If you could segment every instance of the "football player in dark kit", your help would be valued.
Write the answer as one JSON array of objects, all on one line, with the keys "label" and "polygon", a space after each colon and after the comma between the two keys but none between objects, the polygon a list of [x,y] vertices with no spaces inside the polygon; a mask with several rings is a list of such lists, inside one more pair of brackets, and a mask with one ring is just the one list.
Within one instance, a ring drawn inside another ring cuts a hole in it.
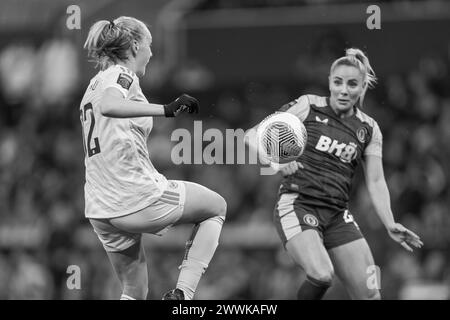
[{"label": "football player in dark kit", "polygon": [[296,263],[306,271],[307,278],[298,291],[297,298],[304,300],[321,299],[331,284],[335,273],[340,278],[352,299],[381,299],[379,286],[368,286],[368,270],[373,270],[375,263],[369,247],[353,217],[348,210],[348,205],[352,179],[358,164],[363,165],[368,190],[376,211],[391,238],[400,244],[408,251],[412,251],[412,247],[420,248],[423,244],[418,236],[400,224],[395,222],[391,209],[389,193],[384,176],[382,161],[382,136],[377,122],[360,110],[367,89],[375,83],[376,77],[367,57],[358,49],[348,49],[345,56],[338,59],[332,64],[329,79],[330,97],[322,97],[311,95],[304,95],[281,108],[280,111],[291,113],[299,117],[307,129],[308,138],[304,153],[298,160],[281,166],[280,170],[284,177],[280,188],[278,200],[274,212],[274,220],[279,234],[286,249]]}]

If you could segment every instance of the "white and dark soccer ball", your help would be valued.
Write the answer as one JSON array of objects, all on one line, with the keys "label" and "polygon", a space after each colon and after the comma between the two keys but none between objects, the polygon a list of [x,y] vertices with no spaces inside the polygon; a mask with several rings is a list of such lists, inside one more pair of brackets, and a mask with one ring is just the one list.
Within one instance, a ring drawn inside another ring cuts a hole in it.
[{"label": "white and dark soccer ball", "polygon": [[257,130],[258,147],[261,155],[270,161],[275,163],[282,164],[290,162],[295,160],[302,155],[306,146],[307,138],[307,132],[304,125],[297,116],[286,112],[280,112],[271,115],[264,119],[260,124]]}]

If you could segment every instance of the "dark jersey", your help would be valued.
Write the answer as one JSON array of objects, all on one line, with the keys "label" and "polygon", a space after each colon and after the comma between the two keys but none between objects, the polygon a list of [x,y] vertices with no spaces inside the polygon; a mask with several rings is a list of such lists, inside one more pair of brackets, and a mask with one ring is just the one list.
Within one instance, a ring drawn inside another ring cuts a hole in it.
[{"label": "dark jersey", "polygon": [[341,210],[347,208],[353,175],[359,163],[363,160],[365,155],[382,156],[382,136],[378,125],[374,120],[358,109],[352,117],[340,119],[330,106],[328,98],[311,95],[305,95],[279,109],[297,115],[307,128],[308,137],[307,144],[304,152],[298,160],[305,167],[292,175],[284,178],[280,189],[280,193],[293,192],[299,193],[299,199],[303,204]]}]

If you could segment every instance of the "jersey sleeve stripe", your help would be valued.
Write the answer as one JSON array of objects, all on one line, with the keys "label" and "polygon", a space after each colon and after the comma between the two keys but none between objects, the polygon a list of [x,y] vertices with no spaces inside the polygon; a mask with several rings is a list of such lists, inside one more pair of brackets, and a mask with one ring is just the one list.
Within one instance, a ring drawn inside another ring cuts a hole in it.
[{"label": "jersey sleeve stripe", "polygon": [[177,193],[165,190],[164,193],[165,194],[175,196],[179,196],[179,194]]},{"label": "jersey sleeve stripe", "polygon": [[179,203],[180,202],[168,200],[162,197],[159,200],[164,203],[174,205],[178,205]]},{"label": "jersey sleeve stripe", "polygon": [[289,109],[286,110],[286,112],[293,114],[299,118],[302,122],[306,119],[310,111],[310,105],[307,96],[302,96],[297,99],[296,98],[296,103],[292,105]]},{"label": "jersey sleeve stripe", "polygon": [[294,193],[289,193],[281,195],[277,208],[278,214],[280,219],[280,223],[282,231],[286,240],[287,241],[302,231],[299,220],[295,212],[294,206],[294,202],[298,195]]},{"label": "jersey sleeve stripe", "polygon": [[368,123],[371,127],[374,127],[375,125],[375,121],[374,119],[370,117],[359,109],[357,109],[356,113],[356,117],[362,122]]},{"label": "jersey sleeve stripe", "polygon": [[308,100],[310,105],[313,105],[317,107],[326,107],[327,105],[326,97],[323,97],[315,95],[306,95],[306,96]]}]

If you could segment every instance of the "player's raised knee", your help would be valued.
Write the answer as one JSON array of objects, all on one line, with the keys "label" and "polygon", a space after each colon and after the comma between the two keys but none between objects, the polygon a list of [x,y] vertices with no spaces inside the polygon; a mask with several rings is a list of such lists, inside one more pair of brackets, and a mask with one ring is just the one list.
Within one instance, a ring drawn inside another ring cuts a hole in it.
[{"label": "player's raised knee", "polygon": [[214,212],[214,215],[223,217],[224,219],[226,216],[227,208],[227,204],[225,199],[220,195],[218,193],[214,193],[214,204],[213,208]]}]

